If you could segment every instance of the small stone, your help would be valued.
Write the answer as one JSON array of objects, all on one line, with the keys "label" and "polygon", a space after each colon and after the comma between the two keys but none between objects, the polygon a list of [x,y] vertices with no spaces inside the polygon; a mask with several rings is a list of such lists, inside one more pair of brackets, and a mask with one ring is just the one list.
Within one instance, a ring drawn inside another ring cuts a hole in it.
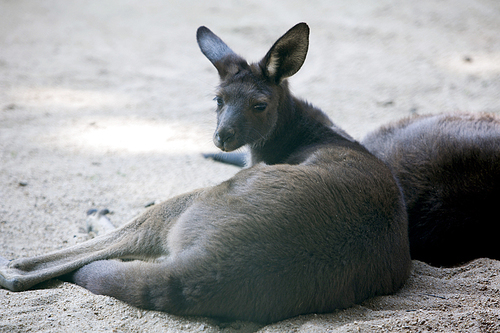
[{"label": "small stone", "polygon": [[155,205],[155,201],[151,201],[147,203],[146,203],[144,207],[147,208],[151,206]]}]

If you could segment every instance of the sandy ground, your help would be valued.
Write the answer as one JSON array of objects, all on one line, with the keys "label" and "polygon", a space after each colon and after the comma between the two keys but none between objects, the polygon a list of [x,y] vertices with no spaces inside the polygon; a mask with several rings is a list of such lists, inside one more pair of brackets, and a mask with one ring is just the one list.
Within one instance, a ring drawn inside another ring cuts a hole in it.
[{"label": "sandy ground", "polygon": [[[500,112],[500,2],[496,0],[346,1],[319,0],[303,1],[193,1],[52,1],[0,0],[0,256],[15,258],[43,253],[85,240],[85,212],[90,208],[109,208],[113,213],[110,217],[118,227],[143,210],[146,203],[163,200],[188,190],[216,184],[232,176],[239,169],[202,159],[201,152],[217,151],[210,142],[215,120],[212,97],[218,78],[214,67],[203,57],[194,40],[197,26],[206,24],[236,51],[252,61],[259,60],[277,38],[298,21],[308,22],[312,30],[309,56],[300,72],[291,79],[292,91],[324,109],[336,123],[357,138],[384,123],[409,115],[449,111]],[[79,287],[55,280],[42,284],[40,289],[17,293],[0,289],[0,332],[254,332],[393,332],[500,332],[500,261],[480,259],[460,267],[439,269],[415,261],[413,273],[405,287],[395,295],[375,298],[352,308],[331,314],[302,316],[264,327],[249,322],[223,323],[204,318],[182,318],[158,312],[140,310],[108,297],[96,296]]]}]

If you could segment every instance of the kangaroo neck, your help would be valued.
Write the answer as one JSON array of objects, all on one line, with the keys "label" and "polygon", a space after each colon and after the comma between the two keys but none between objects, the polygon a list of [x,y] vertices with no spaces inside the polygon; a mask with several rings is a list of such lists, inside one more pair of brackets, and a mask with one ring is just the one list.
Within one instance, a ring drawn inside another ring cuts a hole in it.
[{"label": "kangaroo neck", "polygon": [[321,143],[329,138],[334,133],[330,127],[322,123],[309,114],[309,110],[314,109],[314,107],[290,95],[284,97],[279,107],[277,124],[273,132],[265,141],[250,147],[252,159],[252,164],[263,162],[269,165],[276,164],[290,163],[290,157],[295,154],[300,152],[309,147]]}]

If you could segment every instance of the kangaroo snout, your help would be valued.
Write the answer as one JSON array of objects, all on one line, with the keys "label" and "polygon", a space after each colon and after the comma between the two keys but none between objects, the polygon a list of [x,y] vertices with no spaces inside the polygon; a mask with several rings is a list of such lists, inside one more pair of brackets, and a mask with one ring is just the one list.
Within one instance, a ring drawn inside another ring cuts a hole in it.
[{"label": "kangaroo snout", "polygon": [[225,128],[221,128],[217,129],[214,135],[214,142],[217,147],[223,151],[231,151],[237,148],[238,147],[233,147],[235,142],[235,131],[233,128],[223,127]]}]

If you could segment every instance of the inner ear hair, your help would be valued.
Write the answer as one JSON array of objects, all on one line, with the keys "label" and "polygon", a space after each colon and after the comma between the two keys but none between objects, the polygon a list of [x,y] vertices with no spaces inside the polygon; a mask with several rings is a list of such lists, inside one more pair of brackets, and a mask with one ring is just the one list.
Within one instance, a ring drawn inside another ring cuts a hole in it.
[{"label": "inner ear hair", "polygon": [[295,74],[301,67],[305,60],[307,54],[309,42],[309,27],[304,23],[299,23],[282,36],[271,48],[261,62],[265,74],[269,77],[273,79],[278,83],[287,78]]}]

